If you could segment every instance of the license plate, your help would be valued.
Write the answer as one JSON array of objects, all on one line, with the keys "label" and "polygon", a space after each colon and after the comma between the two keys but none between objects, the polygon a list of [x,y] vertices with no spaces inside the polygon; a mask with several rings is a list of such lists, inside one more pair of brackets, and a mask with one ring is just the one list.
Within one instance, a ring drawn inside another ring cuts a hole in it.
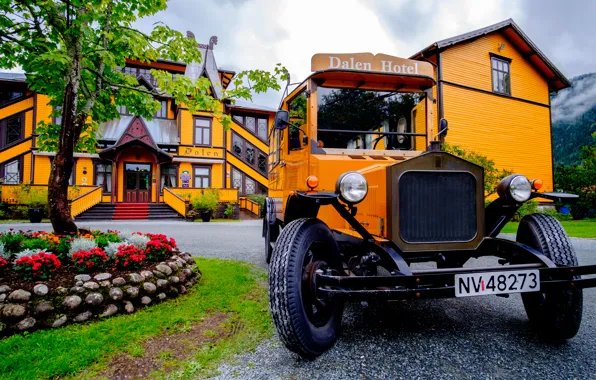
[{"label": "license plate", "polygon": [[539,270],[523,270],[519,271],[488,272],[467,274],[455,274],[455,287],[456,297],[497,294],[529,292],[540,290]]}]

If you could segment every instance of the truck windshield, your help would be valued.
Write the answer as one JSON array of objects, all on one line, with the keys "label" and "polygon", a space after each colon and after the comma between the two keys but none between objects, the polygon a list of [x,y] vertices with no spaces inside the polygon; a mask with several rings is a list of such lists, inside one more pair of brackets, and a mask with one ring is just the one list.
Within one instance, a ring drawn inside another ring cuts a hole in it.
[{"label": "truck windshield", "polygon": [[[424,145],[425,138],[408,135],[399,135],[394,133],[417,133],[423,134],[425,130],[425,119],[426,114],[422,108],[426,102],[421,102],[423,94],[413,93],[385,92],[354,89],[318,87],[317,92],[318,105],[317,116],[317,137],[319,144],[326,148],[393,150],[415,150],[417,145]],[[385,134],[381,132],[395,132],[392,134]]]}]

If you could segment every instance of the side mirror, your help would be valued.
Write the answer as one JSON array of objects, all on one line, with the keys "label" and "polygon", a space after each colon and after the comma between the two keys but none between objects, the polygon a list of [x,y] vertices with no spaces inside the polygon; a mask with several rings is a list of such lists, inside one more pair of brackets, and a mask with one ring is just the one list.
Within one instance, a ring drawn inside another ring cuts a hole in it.
[{"label": "side mirror", "polygon": [[276,114],[274,128],[279,129],[286,129],[289,124],[289,111],[285,110],[278,110]]},{"label": "side mirror", "polygon": [[448,122],[446,119],[442,118],[439,123],[439,134],[441,137],[445,137],[447,135],[448,129]]}]

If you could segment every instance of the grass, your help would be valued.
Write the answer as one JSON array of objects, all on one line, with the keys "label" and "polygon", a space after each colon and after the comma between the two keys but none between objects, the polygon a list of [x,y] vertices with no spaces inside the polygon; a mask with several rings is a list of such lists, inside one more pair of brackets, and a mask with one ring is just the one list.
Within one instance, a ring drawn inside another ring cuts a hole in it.
[{"label": "grass", "polygon": [[[596,219],[584,219],[586,220],[563,221],[561,223],[569,236],[573,237],[584,238],[596,238]],[[519,223],[517,222],[510,222],[503,228],[502,233],[516,234]]]},{"label": "grass", "polygon": [[[271,336],[273,331],[266,300],[265,272],[245,263],[227,260],[196,258],[203,277],[187,295],[145,309],[130,315],[122,315],[98,322],[13,336],[0,341],[0,351],[2,355],[0,362],[0,376],[3,380],[14,379],[77,378],[85,379],[95,376],[107,367],[113,355],[124,352],[136,357],[143,354],[143,341],[160,334],[178,332],[177,327],[189,326],[217,313],[228,313],[233,323],[233,332],[213,342],[200,347],[189,360],[167,364],[178,371],[166,375],[175,378],[200,377],[214,374],[220,363],[238,353],[253,349],[263,339]],[[153,377],[166,377],[165,373],[155,373]],[[163,352],[164,359],[169,355]]]},{"label": "grass", "polygon": [[[0,220],[0,224],[22,223],[30,223],[29,219],[9,219],[5,220]],[[48,219],[42,219],[41,223],[48,223],[51,221]]]}]

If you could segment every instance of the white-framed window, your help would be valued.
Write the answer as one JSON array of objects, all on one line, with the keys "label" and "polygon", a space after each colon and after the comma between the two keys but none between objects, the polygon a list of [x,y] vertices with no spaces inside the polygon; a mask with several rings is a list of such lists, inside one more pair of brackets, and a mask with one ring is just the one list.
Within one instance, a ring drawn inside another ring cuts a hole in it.
[{"label": "white-framed window", "polygon": [[195,123],[194,128],[194,144],[196,145],[211,146],[211,130],[212,120],[209,118],[195,117],[194,122]]}]

